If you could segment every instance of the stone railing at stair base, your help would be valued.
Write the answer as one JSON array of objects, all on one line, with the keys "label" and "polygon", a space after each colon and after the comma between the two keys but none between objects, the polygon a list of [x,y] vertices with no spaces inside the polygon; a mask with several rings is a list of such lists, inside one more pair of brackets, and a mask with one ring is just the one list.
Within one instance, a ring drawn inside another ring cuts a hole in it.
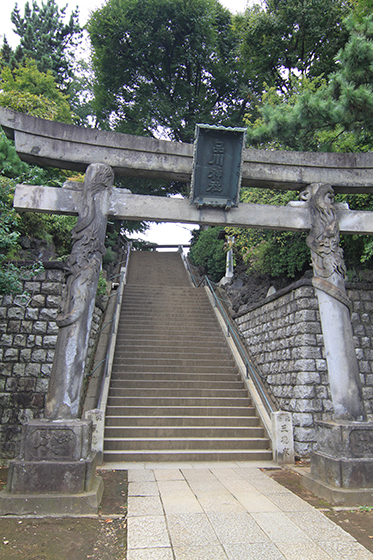
[{"label": "stone railing at stair base", "polygon": [[[328,382],[327,369],[317,302],[313,287],[306,281],[303,285],[290,289],[287,293],[275,294],[266,301],[236,318],[236,322],[246,341],[247,346],[269,390],[282,410],[292,414],[294,429],[294,448],[297,456],[308,457],[316,442],[315,420],[331,420],[333,416],[333,409]],[[369,284],[361,284],[352,288],[347,285],[347,292],[353,306],[351,318],[365,405],[369,419],[373,418],[373,314],[373,286]]]},{"label": "stone railing at stair base", "polygon": [[106,408],[110,385],[112,369],[120,316],[120,312],[124,288],[126,283],[130,251],[127,254],[126,266],[121,268],[120,273],[120,278],[115,306],[115,309],[113,310],[112,329],[110,337],[108,341],[107,356],[98,403],[96,408],[85,411],[84,416],[85,420],[91,420],[93,425],[92,436],[92,450],[97,453],[98,464],[102,463],[103,458],[104,436]]}]

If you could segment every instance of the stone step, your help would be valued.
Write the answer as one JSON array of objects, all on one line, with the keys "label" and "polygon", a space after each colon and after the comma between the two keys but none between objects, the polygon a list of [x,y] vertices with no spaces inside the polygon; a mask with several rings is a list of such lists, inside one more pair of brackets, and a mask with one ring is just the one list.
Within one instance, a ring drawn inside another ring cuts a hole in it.
[{"label": "stone step", "polygon": [[187,290],[191,285],[186,270],[182,264],[180,255],[177,253],[142,253],[139,252],[131,254],[129,270],[128,271],[128,283],[137,285],[139,283],[146,286],[165,285],[185,287]]},{"label": "stone step", "polygon": [[180,381],[158,380],[150,381],[146,380],[142,381],[132,380],[125,380],[113,379],[111,383],[111,389],[132,390],[132,389],[147,390],[161,389],[178,390],[192,390],[196,391],[213,389],[228,390],[232,390],[244,389],[244,383],[237,381],[215,382],[215,383],[204,381],[194,380],[196,381]]},{"label": "stone step", "polygon": [[110,427],[114,426],[123,427],[168,427],[177,429],[181,427],[190,428],[194,426],[208,429],[218,427],[255,427],[259,426],[259,420],[257,416],[166,416],[146,416],[145,413],[141,416],[123,416],[119,415],[113,416],[106,416],[105,426]]},{"label": "stone step", "polygon": [[140,343],[145,340],[153,344],[158,342],[172,344],[176,344],[177,342],[181,342],[185,345],[197,343],[200,345],[210,344],[214,345],[218,344],[222,344],[227,347],[225,339],[221,331],[217,328],[216,330],[210,331],[194,329],[189,332],[185,332],[185,330],[179,329],[177,331],[170,328],[165,333],[163,330],[159,331],[155,331],[145,326],[144,329],[136,329],[136,333],[123,327],[118,332],[117,339],[118,343],[129,341],[134,341],[139,340]]},{"label": "stone step", "polygon": [[153,324],[145,323],[142,325],[131,325],[127,324],[119,326],[118,341],[122,339],[126,340],[130,337],[141,338],[139,339],[147,338],[155,341],[159,339],[171,342],[181,339],[187,342],[197,339],[201,342],[207,344],[209,340],[216,338],[226,345],[220,329],[218,326],[212,327],[207,330],[199,325],[193,326],[185,325],[184,328],[180,324],[175,326],[163,324],[159,326]]},{"label": "stone step", "polygon": [[198,344],[194,341],[193,348],[191,348],[191,345],[186,343],[182,344],[172,344],[168,339],[162,340],[155,344],[153,337],[145,338],[138,340],[134,339],[130,341],[126,338],[122,338],[122,340],[118,340],[116,347],[116,352],[127,352],[129,349],[142,355],[153,354],[159,351],[166,353],[172,353],[177,355],[194,353],[198,354],[209,353],[219,354],[229,356],[228,348],[222,346],[221,341],[217,340],[215,337],[209,340],[207,345],[202,343]]},{"label": "stone step", "polygon": [[203,307],[192,305],[174,306],[165,308],[160,306],[156,308],[150,304],[146,305],[142,304],[142,307],[137,309],[132,308],[130,309],[122,305],[122,315],[125,320],[131,322],[135,320],[145,320],[150,317],[158,317],[163,320],[167,319],[172,320],[180,319],[180,313],[183,313],[183,318],[187,321],[198,321],[198,318],[201,318],[201,314],[205,315],[204,320],[213,320],[214,316],[212,308]]},{"label": "stone step", "polygon": [[140,349],[135,347],[123,345],[117,348],[116,357],[128,360],[136,360],[137,362],[142,359],[149,360],[154,359],[173,360],[194,360],[192,361],[201,360],[216,361],[218,362],[222,360],[233,362],[233,361],[229,354],[220,348],[212,349],[201,348],[197,349],[193,352],[190,348],[181,349],[177,347],[173,350],[166,349],[161,346],[157,347],[146,347],[145,345]]},{"label": "stone step", "polygon": [[148,309],[152,306],[158,310],[168,309],[172,312],[179,307],[190,311],[200,309],[206,309],[211,315],[212,309],[205,292],[199,294],[194,291],[187,293],[186,292],[175,294],[167,292],[162,293],[155,290],[154,292],[144,291],[129,293],[127,285],[124,290],[122,301],[123,310],[131,309],[140,312]]},{"label": "stone step", "polygon": [[212,307],[208,308],[207,306],[208,302],[203,305],[193,301],[170,305],[161,305],[161,301],[156,305],[150,303],[140,302],[140,299],[136,306],[129,308],[125,301],[122,305],[122,316],[129,319],[131,321],[135,319],[144,319],[148,316],[153,317],[158,317],[175,319],[179,319],[179,313],[184,313],[187,320],[197,320],[198,316],[206,320],[214,319],[215,315]]},{"label": "stone step", "polygon": [[143,296],[145,302],[153,301],[157,301],[162,297],[165,303],[172,300],[177,301],[193,300],[195,301],[206,302],[205,295],[206,297],[206,292],[204,288],[200,289],[196,289],[192,287],[176,287],[155,285],[151,287],[143,285],[132,286],[128,280],[124,290],[124,296],[128,301],[132,298]]},{"label": "stone step", "polygon": [[128,274],[127,283],[125,287],[125,291],[134,292],[139,292],[143,291],[151,297],[154,293],[177,294],[192,294],[196,296],[198,295],[200,296],[205,293],[205,289],[202,287],[198,289],[195,288],[189,284],[184,286],[180,286],[169,284],[167,286],[165,282],[158,284],[153,283],[151,286],[141,281],[141,279],[135,284],[131,282],[130,274],[129,276]]},{"label": "stone step", "polygon": [[144,406],[132,403],[127,405],[108,405],[106,411],[107,416],[154,416],[177,417],[181,416],[186,417],[190,416],[217,417],[224,417],[228,416],[235,417],[251,417],[255,416],[255,409],[251,406],[204,406],[200,405],[192,406],[171,406]]},{"label": "stone step", "polygon": [[106,412],[104,461],[166,461],[267,460],[272,458],[269,443],[256,415],[226,341],[204,289],[197,290],[189,285],[180,257],[176,255],[133,253],[130,259],[129,272],[123,298],[110,388]]},{"label": "stone step", "polygon": [[126,380],[143,381],[153,381],[158,380],[166,382],[177,382],[181,381],[190,382],[199,382],[197,381],[212,383],[228,382],[241,379],[237,373],[227,373],[213,374],[209,373],[203,374],[198,373],[182,374],[171,372],[162,373],[156,372],[139,372],[135,373],[129,372],[113,372],[111,379],[111,381],[118,381],[125,382]]},{"label": "stone step", "polygon": [[[201,369],[208,367],[213,368],[234,368],[236,367],[232,359],[225,358],[217,359],[213,357],[199,357],[196,359],[195,355],[178,357],[169,357],[162,355],[146,356],[141,356],[141,364],[145,369],[149,369],[149,367],[171,367],[177,369],[181,367],[191,367]],[[138,366],[139,362],[139,357],[128,355],[118,352],[115,357],[114,363],[125,363],[128,368],[132,368],[132,366]]]},{"label": "stone step", "polygon": [[156,438],[136,438],[105,438],[104,450],[140,450],[145,449],[149,451],[154,450],[186,450],[191,449],[195,450],[222,449],[232,449],[236,450],[241,449],[269,449],[269,440],[260,437],[256,438],[207,438],[203,437],[199,438],[194,437],[190,438],[178,437]]},{"label": "stone step", "polygon": [[150,451],[146,450],[134,451],[104,451],[103,458],[104,462],[108,463],[113,462],[126,462],[130,463],[137,462],[201,462],[224,462],[251,461],[272,461],[272,452],[270,449],[266,450],[205,450],[194,449],[196,450],[162,450]]},{"label": "stone step", "polygon": [[118,328],[122,330],[124,333],[129,331],[144,330],[148,332],[154,329],[162,329],[162,332],[167,332],[180,331],[186,334],[202,333],[207,332],[219,333],[219,328],[215,321],[211,320],[190,321],[186,320],[184,321],[182,317],[173,320],[168,318],[154,317],[149,317],[146,319],[140,318],[137,320],[126,321],[123,317],[119,322]]},{"label": "stone step", "polygon": [[[139,373],[144,373],[148,372],[153,373],[176,373],[182,374],[194,373],[198,374],[211,373],[226,373],[229,368],[226,366],[204,365],[206,366],[198,365],[182,365],[178,366],[156,365],[149,364],[147,369],[145,364],[127,365],[123,359],[123,362],[114,358],[113,368],[113,372],[121,372],[126,373],[130,372],[134,374]],[[237,373],[237,368],[230,367],[230,373]]]},{"label": "stone step", "polygon": [[118,439],[141,439],[139,440],[159,438],[162,442],[163,439],[187,439],[192,440],[193,438],[202,439],[224,439],[231,438],[239,440],[243,438],[248,439],[254,438],[255,439],[264,437],[264,430],[261,426],[253,427],[234,427],[222,426],[218,427],[208,426],[174,426],[162,426],[148,427],[134,426],[132,427],[114,426],[105,428],[105,439],[111,440]]},{"label": "stone step", "polygon": [[122,316],[130,320],[145,319],[147,316],[152,317],[158,317],[175,319],[179,319],[179,313],[184,313],[187,320],[197,320],[198,316],[206,320],[214,319],[215,315],[211,306],[207,307],[208,302],[203,305],[192,301],[177,305],[178,304],[169,305],[165,306],[161,305],[161,301],[156,305],[150,303],[140,302],[140,301],[133,307],[129,309],[125,301],[122,305]]},{"label": "stone step", "polygon": [[199,354],[205,352],[210,354],[215,353],[231,358],[231,354],[224,338],[220,333],[212,333],[208,336],[194,331],[192,333],[170,332],[154,333],[141,331],[135,336],[133,332],[121,332],[117,339],[116,352],[122,352],[132,348],[138,352],[150,354],[159,351],[167,353],[183,354],[196,352]]},{"label": "stone step", "polygon": [[241,407],[250,406],[251,402],[251,399],[247,397],[237,398],[233,399],[225,397],[186,397],[180,396],[164,397],[135,397],[128,396],[122,397],[109,396],[108,398],[107,405],[117,407],[138,406],[149,407],[198,407],[207,408],[222,407],[231,408],[232,406]]},{"label": "stone step", "polygon": [[213,309],[204,293],[197,297],[191,294],[181,294],[174,296],[167,294],[161,294],[141,292],[129,295],[125,288],[122,300],[122,308],[125,313],[132,313],[132,314],[148,312],[152,313],[153,311],[160,312],[167,311],[174,315],[178,309],[182,309],[189,313],[195,313],[201,310],[205,310],[210,316],[214,315]]},{"label": "stone step", "polygon": [[123,388],[111,387],[109,393],[109,397],[131,397],[146,398],[150,397],[159,398],[163,397],[168,398],[178,397],[183,399],[191,397],[206,398],[220,398],[222,397],[231,399],[242,398],[242,397],[246,398],[248,392],[244,389],[227,389],[213,388],[199,389],[193,388],[189,389],[183,388],[158,388],[154,387],[144,388]]}]

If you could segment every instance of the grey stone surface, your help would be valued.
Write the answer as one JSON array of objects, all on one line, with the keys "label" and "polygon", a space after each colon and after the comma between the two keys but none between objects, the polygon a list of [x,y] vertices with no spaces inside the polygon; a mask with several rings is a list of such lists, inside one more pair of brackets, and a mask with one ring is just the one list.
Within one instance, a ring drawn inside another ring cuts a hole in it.
[{"label": "grey stone surface", "polygon": [[[323,350],[323,337],[320,333],[321,327],[319,320],[299,322],[295,330],[289,329],[279,337],[275,322],[280,317],[294,321],[293,307],[303,309],[303,301],[309,301],[312,295],[313,303],[310,307],[318,306],[313,287],[305,285],[298,288],[286,295],[276,297],[276,299],[240,316],[235,321],[244,336],[249,350],[269,390],[274,396],[281,410],[292,412],[294,429],[294,446],[296,455],[307,456],[315,446],[315,438],[312,429],[316,420],[328,420],[332,419],[333,407],[328,382],[325,358],[320,358],[302,363],[307,369],[295,371],[295,360],[287,358],[281,353],[284,347],[295,349],[302,347],[313,347],[319,350]],[[370,369],[373,362],[372,339],[365,335],[353,338],[356,348],[364,348],[364,356],[358,357],[358,362],[362,377],[363,395],[366,411],[370,418],[373,418],[373,399],[370,391],[373,386],[373,374],[366,373],[368,364]],[[373,292],[370,285],[362,287],[348,288],[347,295],[351,299],[354,311],[352,318],[353,326],[361,323],[362,316],[372,324],[372,318],[368,311],[373,300]]]},{"label": "grey stone surface", "polygon": [[174,556],[171,547],[160,547],[156,548],[136,549],[130,549],[127,553],[127,560],[174,560]]},{"label": "grey stone surface", "polygon": [[[91,503],[91,514],[94,507],[96,514],[102,494],[102,483],[96,478],[97,455],[91,452],[91,442],[92,422],[76,420],[63,422],[38,421],[29,419],[23,431],[22,445],[19,457],[10,462],[7,487],[6,491],[0,494],[0,514],[11,513],[11,508],[15,507],[22,514],[27,513],[29,507],[37,507],[39,514],[48,515],[52,508],[62,514],[74,515],[76,506],[80,503],[83,508],[85,503]],[[54,506],[50,505],[53,501],[57,502]]]},{"label": "grey stone surface", "polygon": [[6,491],[0,492],[0,515],[12,515],[21,516],[25,515],[38,516],[69,516],[96,515],[102,498],[104,487],[101,477],[95,477],[92,488],[88,491],[81,494],[48,495],[13,494]]},{"label": "grey stone surface", "polygon": [[[141,498],[130,498],[130,511],[128,526],[128,536],[129,542],[128,559],[139,560],[157,559],[168,560],[170,552],[175,560],[211,560],[216,558],[235,560],[295,560],[299,558],[306,560],[325,560],[349,558],[363,560],[373,559],[373,555],[357,543],[355,539],[314,508],[278,484],[259,469],[232,463],[228,465],[180,465],[179,471],[172,465],[157,465],[152,470],[149,463],[129,469],[129,477],[134,481],[150,480],[149,476],[136,473],[149,470],[162,483],[187,481],[196,498],[203,494],[217,494],[223,510],[224,498],[219,491],[222,485],[232,493],[231,497],[236,504],[236,509],[228,512],[208,511],[203,507],[200,513],[175,515],[164,510],[163,516],[139,516],[144,504],[132,500],[156,500],[157,497]],[[248,495],[253,493],[253,483],[262,487],[263,492],[258,491],[257,503],[253,507]],[[277,504],[274,511],[265,509],[269,500]],[[245,510],[235,498],[235,493],[241,497],[241,503],[246,503]],[[160,505],[162,489],[159,485],[159,503]],[[185,497],[179,496],[181,508]],[[262,499],[262,507],[257,507]],[[166,527],[170,533],[167,537]]]},{"label": "grey stone surface", "polygon": [[[2,315],[5,315],[3,333],[0,328],[0,387],[4,394],[0,407],[0,461],[14,458],[19,453],[21,433],[21,427],[26,421],[42,417],[44,408],[44,399],[48,386],[51,370],[58,329],[54,320],[49,318],[57,316],[62,296],[47,296],[47,307],[28,307],[23,309],[25,319],[20,321],[7,318],[9,309],[17,309],[22,302],[12,296],[1,296]],[[64,275],[61,269],[48,269],[40,276],[48,278],[48,282],[64,282]],[[97,308],[95,315],[96,320],[101,321],[102,312]],[[44,320],[40,320],[40,314],[45,312]],[[95,331],[99,330],[99,326],[95,322]],[[13,327],[18,321],[19,329]],[[43,279],[38,284],[43,285]],[[89,369],[90,363],[86,364]]]},{"label": "grey stone surface", "polygon": [[[27,161],[46,165],[61,166],[82,171],[91,163],[101,159],[103,147],[105,151],[105,161],[114,168],[117,173],[126,175],[141,172],[142,176],[166,178],[190,183],[193,159],[193,149],[192,145],[100,131],[59,123],[53,123],[24,114],[0,108],[0,122],[9,137],[15,139],[17,152]],[[315,182],[324,181],[333,184],[338,192],[370,192],[372,185],[371,173],[372,161],[371,154],[340,154],[281,152],[249,149],[244,151],[243,178],[243,185],[276,188],[295,188]],[[60,142],[69,137],[69,142]]]},{"label": "grey stone surface", "polygon": [[229,560],[285,560],[286,556],[283,556],[275,544],[271,543],[249,543],[247,544],[227,545],[225,547]]},{"label": "grey stone surface", "polygon": [[311,454],[311,476],[322,483],[336,488],[357,489],[373,489],[373,423],[353,422],[349,423],[327,422],[317,422],[317,450]]},{"label": "grey stone surface", "polygon": [[155,516],[159,516],[163,515],[163,510],[161,501],[159,496],[128,496],[128,517]]},{"label": "grey stone surface", "polygon": [[129,482],[128,491],[128,496],[158,496],[158,490],[157,486],[155,482],[147,481],[148,482],[142,481],[144,482]]},{"label": "grey stone surface", "polygon": [[128,537],[127,542],[128,552],[134,549],[145,549],[159,547],[170,547],[170,542],[167,530],[165,519],[163,516],[142,516],[137,517],[130,517],[128,520]]},{"label": "grey stone surface", "polygon": [[[78,417],[83,385],[89,338],[102,259],[102,255],[106,252],[104,245],[105,240],[107,216],[114,176],[113,170],[109,166],[97,163],[89,166],[86,172],[77,224],[72,231],[74,241],[71,254],[66,264],[68,272],[67,281],[62,302],[62,309],[56,319],[59,330],[46,402],[45,416],[51,420],[74,418]],[[42,288],[50,294],[55,294],[54,285],[61,287],[61,283],[45,283]]]}]

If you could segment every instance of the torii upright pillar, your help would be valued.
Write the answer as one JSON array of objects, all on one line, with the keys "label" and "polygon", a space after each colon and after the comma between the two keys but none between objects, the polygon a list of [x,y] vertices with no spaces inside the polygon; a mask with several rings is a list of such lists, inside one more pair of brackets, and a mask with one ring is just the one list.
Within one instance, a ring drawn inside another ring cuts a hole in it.
[{"label": "torii upright pillar", "polygon": [[[339,243],[339,233],[338,220],[334,204],[334,192],[330,184],[316,183],[308,186],[301,194],[300,198],[306,202],[310,211],[312,228],[307,238],[307,243],[311,250],[312,262],[314,274],[313,283],[319,303],[319,309],[328,369],[329,381],[334,411],[334,421],[317,421],[317,450],[311,453],[311,479],[305,479],[305,485],[319,495],[332,503],[352,504],[360,499],[372,501],[373,476],[373,423],[367,422],[362,395],[358,364],[353,339],[353,334],[350,316],[351,304],[347,296],[345,286],[345,268],[342,250]],[[361,492],[362,498],[357,498],[356,490]]]},{"label": "torii upright pillar", "polygon": [[106,225],[114,176],[111,166],[96,163],[88,166],[82,193],[78,221],[72,232],[73,248],[67,262],[67,279],[61,312],[56,319],[59,330],[47,397],[44,420],[32,420],[24,426],[20,457],[10,462],[7,490],[0,494],[0,514],[21,514],[64,515],[96,513],[102,497],[103,481],[95,475],[97,459],[91,449],[92,433],[92,421],[78,419],[89,337],[102,258],[105,248]]}]

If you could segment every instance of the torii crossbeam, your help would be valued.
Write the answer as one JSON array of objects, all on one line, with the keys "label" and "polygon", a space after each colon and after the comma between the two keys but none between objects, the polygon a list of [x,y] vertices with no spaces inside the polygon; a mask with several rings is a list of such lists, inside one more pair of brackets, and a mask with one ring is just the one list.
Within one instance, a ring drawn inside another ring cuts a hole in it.
[{"label": "torii crossbeam", "polygon": [[[112,167],[115,173],[124,176],[159,178],[189,182],[191,178],[193,162],[193,145],[83,128],[42,119],[0,108],[0,122],[8,137],[14,139],[17,152],[21,159],[28,162],[74,170],[84,171],[90,163],[104,163]],[[373,154],[346,154],[304,153],[256,150],[244,150],[242,186],[299,190],[312,183],[327,183],[332,185],[335,192],[352,193],[373,192]],[[229,226],[308,231],[312,225],[308,208],[300,202],[287,207],[265,205],[241,204],[229,212],[216,208],[204,208],[199,210],[185,199],[135,195],[113,188],[108,215],[119,219],[193,223]],[[18,210],[77,215],[82,194],[77,189],[18,185],[13,206]],[[350,211],[343,205],[337,205],[340,233],[373,234],[373,216],[372,212]]]}]

